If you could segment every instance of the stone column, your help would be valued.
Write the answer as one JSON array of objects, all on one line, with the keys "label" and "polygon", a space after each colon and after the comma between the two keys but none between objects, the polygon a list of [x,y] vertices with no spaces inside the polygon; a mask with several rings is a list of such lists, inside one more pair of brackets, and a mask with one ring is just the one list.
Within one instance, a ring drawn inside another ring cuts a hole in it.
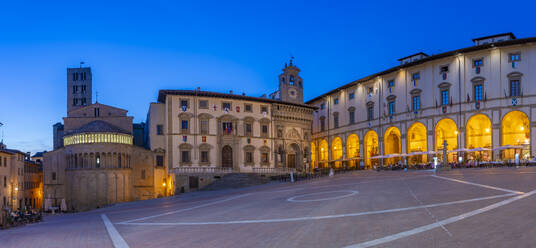
[{"label": "stone column", "polygon": [[[494,149],[500,146],[501,146],[500,128],[500,124],[496,124],[492,125],[492,149]],[[501,151],[499,150],[492,150],[493,156],[493,160],[500,160],[501,156]]]}]

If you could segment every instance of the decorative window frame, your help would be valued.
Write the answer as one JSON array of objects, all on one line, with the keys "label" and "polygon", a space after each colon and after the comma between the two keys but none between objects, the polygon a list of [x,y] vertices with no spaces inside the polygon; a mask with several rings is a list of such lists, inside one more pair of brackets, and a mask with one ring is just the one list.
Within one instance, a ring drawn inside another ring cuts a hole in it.
[{"label": "decorative window frame", "polygon": [[[244,165],[247,166],[254,166],[255,164],[255,150],[256,150],[255,146],[251,145],[247,145],[243,147],[244,155]],[[248,151],[249,152],[251,152],[252,156],[252,161],[248,162],[246,159]]]},{"label": "decorative window frame", "polygon": [[[260,165],[263,166],[269,166],[270,164],[270,148],[267,146],[263,146],[258,149],[260,153]],[[262,159],[262,155],[263,153],[267,153],[267,161],[263,161]]]},{"label": "decorative window frame", "polygon": [[[523,92],[522,87],[523,83],[522,81],[523,73],[515,71],[508,74],[507,73],[508,83],[508,87],[509,97],[519,97],[523,95],[522,92]],[[519,81],[519,95],[517,96],[513,96],[511,90],[511,81],[513,81],[515,80]]]},{"label": "decorative window frame", "polygon": [[485,82],[485,78],[483,77],[478,76],[471,79],[472,85],[472,97],[471,102],[475,102],[476,101],[476,97],[475,86],[480,85],[482,86],[482,94],[483,94],[482,98],[484,98],[481,100],[484,100],[485,90],[484,84]]},{"label": "decorative window frame", "polygon": [[[252,117],[248,116],[244,118],[243,119],[243,135],[246,137],[254,137],[254,125],[255,119]],[[249,133],[247,133],[246,125],[249,124],[251,125],[251,132]]]},{"label": "decorative window frame", "polygon": [[[270,135],[270,120],[267,118],[263,118],[259,120],[260,126],[260,137],[264,138],[268,138]],[[265,133],[263,133],[262,126],[265,125],[267,126],[267,132]]]},{"label": "decorative window frame", "polygon": [[325,131],[326,129],[325,116],[320,116],[319,121],[320,119],[320,131]]},{"label": "decorative window frame", "polygon": [[[183,143],[179,145],[179,162],[180,166],[190,166],[192,163],[192,153],[193,147],[191,144],[185,143]],[[183,162],[183,151],[188,151],[189,153],[189,161],[187,162]]]},{"label": "decorative window frame", "polygon": [[[212,145],[206,143],[202,143],[204,144],[199,145],[199,165],[204,166],[208,166],[212,163],[211,162],[210,154],[213,147]],[[208,152],[208,160],[207,162],[203,162],[201,159],[201,152]]]},{"label": "decorative window frame", "polygon": [[[213,117],[212,115],[206,113],[202,113],[198,115],[199,135],[200,134],[205,135],[209,135],[210,133],[210,119],[214,118]],[[206,120],[207,122],[208,120],[207,127],[208,125],[207,129],[208,128],[207,132],[203,132],[202,127],[202,126],[201,122]]]},{"label": "decorative window frame", "polygon": [[[191,130],[191,119],[193,118],[193,114],[187,112],[183,112],[178,115],[179,119],[179,126],[180,134],[189,134],[191,133],[190,128]],[[182,121],[184,120],[188,121],[188,128],[186,129],[182,129]]]},{"label": "decorative window frame", "polygon": [[[350,124],[352,124],[356,123],[355,114],[355,112],[356,108],[352,106],[353,107],[349,107],[348,110],[348,118],[350,119],[348,119]],[[354,113],[353,118],[353,120],[351,120],[350,115],[351,111],[352,112]]]}]

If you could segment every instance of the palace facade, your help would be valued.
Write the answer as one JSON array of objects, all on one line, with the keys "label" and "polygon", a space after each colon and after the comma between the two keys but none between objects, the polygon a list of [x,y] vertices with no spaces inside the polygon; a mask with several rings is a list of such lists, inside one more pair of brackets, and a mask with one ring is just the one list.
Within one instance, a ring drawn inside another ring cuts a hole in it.
[{"label": "palace facade", "polygon": [[308,158],[313,112],[315,107],[303,104],[303,84],[298,68],[290,62],[279,77],[279,90],[266,97],[254,97],[243,94],[221,93],[197,90],[160,90],[157,102],[150,104],[147,120],[148,144],[150,150],[164,152],[170,175],[174,176],[174,191],[187,191],[203,187],[213,181],[215,175],[229,173],[279,173],[300,170],[307,170],[309,166]]},{"label": "palace facade", "polygon": [[517,39],[512,33],[508,33],[474,39],[474,46],[429,56],[423,52],[400,59],[400,65],[351,82],[305,102],[319,108],[314,112],[313,133],[311,144],[311,158],[313,167],[342,166],[371,168],[375,165],[385,165],[401,162],[411,164],[431,162],[434,156],[442,159],[443,145],[447,146],[448,161],[467,160],[488,161],[492,160],[529,159],[535,154],[536,108],[536,87],[533,87],[536,80],[536,38]]}]

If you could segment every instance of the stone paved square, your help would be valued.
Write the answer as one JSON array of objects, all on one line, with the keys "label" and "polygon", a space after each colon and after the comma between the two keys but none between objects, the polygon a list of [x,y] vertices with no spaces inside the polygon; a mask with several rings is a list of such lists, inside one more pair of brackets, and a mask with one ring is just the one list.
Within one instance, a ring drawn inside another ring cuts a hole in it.
[{"label": "stone paved square", "polygon": [[536,233],[533,221],[535,217],[536,168],[517,168],[464,169],[445,172],[421,171],[356,172],[294,183],[275,183],[234,190],[192,192],[173,197],[126,203],[87,212],[46,217],[44,222],[11,229],[0,232],[3,247],[192,247],[437,247],[531,247]]}]

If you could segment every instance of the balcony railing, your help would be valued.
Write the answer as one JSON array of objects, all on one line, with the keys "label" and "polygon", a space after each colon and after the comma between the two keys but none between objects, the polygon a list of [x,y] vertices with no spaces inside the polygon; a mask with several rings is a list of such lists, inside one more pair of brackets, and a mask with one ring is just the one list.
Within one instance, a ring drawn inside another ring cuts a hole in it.
[{"label": "balcony railing", "polygon": [[292,168],[253,168],[253,173],[264,174],[287,174],[291,172],[296,172],[296,169]]},{"label": "balcony railing", "polygon": [[172,171],[176,173],[180,173],[189,174],[187,173],[196,174],[211,174],[209,173],[219,174],[232,173],[234,172],[233,168],[210,167],[180,167],[178,168],[173,168]]}]

